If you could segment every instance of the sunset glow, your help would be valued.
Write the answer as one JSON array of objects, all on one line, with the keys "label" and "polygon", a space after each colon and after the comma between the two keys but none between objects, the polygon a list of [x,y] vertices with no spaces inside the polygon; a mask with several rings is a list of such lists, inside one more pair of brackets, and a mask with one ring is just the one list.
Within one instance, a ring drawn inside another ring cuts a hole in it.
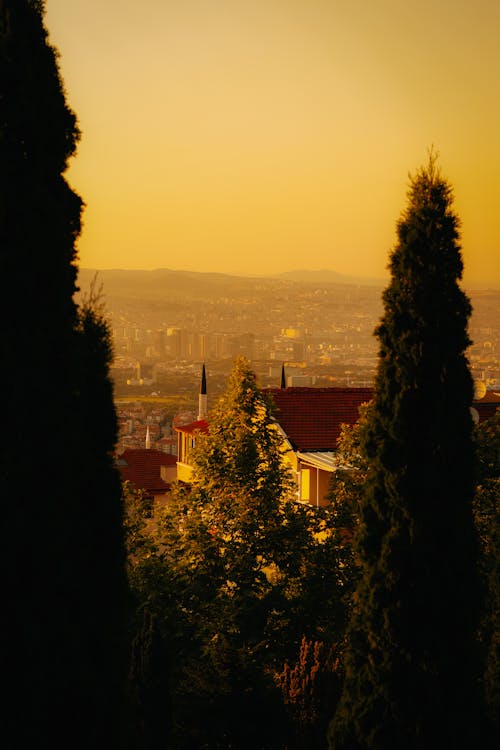
[{"label": "sunset glow", "polygon": [[46,22],[52,43],[58,48],[69,103],[77,113],[83,137],[68,178],[87,204],[79,247],[81,266],[96,268],[164,268],[258,274],[302,268],[329,268],[340,273],[385,277],[388,253],[395,241],[395,223],[405,204],[408,174],[425,162],[431,145],[439,152],[442,171],[455,188],[456,208],[462,220],[466,283],[500,286],[500,146],[499,51],[500,5],[488,2],[422,0],[418,5],[392,0],[202,0],[105,0],[47,0]]}]

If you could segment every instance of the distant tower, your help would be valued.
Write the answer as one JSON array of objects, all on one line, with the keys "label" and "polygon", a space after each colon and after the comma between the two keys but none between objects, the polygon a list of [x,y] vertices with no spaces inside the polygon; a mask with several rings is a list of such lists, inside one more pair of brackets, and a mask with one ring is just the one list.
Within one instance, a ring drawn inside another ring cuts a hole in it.
[{"label": "distant tower", "polygon": [[145,448],[150,450],[151,446],[150,433],[149,428],[149,424],[147,427],[145,443]]},{"label": "distant tower", "polygon": [[199,411],[197,419],[199,420],[206,419],[207,415],[207,394],[206,377],[205,364],[203,364],[202,371],[201,381],[199,395]]},{"label": "distant tower", "polygon": [[280,388],[285,390],[286,386],[285,367],[284,363],[282,364],[281,377],[281,383]]}]

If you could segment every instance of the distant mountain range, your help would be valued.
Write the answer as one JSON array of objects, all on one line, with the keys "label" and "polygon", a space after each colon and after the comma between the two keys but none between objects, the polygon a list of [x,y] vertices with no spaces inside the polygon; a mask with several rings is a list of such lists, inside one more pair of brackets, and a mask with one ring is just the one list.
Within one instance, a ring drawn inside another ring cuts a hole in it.
[{"label": "distant mountain range", "polygon": [[[100,270],[81,268],[79,272],[78,281],[81,291],[87,292],[93,279],[97,277],[97,287],[101,286],[106,297],[149,300],[168,298],[172,303],[177,300],[230,298],[234,299],[243,298],[258,292],[266,291],[270,292],[292,287],[296,284],[303,287],[315,286],[320,287],[342,286],[371,287],[374,291],[387,285],[389,279],[344,275],[328,269],[316,270],[296,270],[273,275],[246,276],[209,272],[199,272],[167,269],[143,270],[112,269]],[[499,288],[494,284],[474,285],[467,288],[471,290],[494,290]]]},{"label": "distant mountain range", "polygon": [[150,298],[169,296],[173,300],[177,298],[197,298],[222,296],[242,297],[255,290],[279,288],[296,284],[305,285],[331,285],[384,286],[385,280],[346,276],[329,270],[310,271],[306,269],[265,276],[242,276],[209,272],[197,272],[166,269],[143,270],[110,269],[102,270],[80,268],[78,282],[80,289],[84,292],[88,291],[92,280],[96,278],[98,287],[102,285],[104,294],[109,297]]}]

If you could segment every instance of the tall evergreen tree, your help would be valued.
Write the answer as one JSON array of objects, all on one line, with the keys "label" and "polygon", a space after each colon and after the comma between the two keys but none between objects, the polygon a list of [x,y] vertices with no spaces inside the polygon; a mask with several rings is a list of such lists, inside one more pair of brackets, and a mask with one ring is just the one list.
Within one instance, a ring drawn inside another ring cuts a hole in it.
[{"label": "tall evergreen tree", "polygon": [[82,200],[69,186],[63,174],[80,138],[75,116],[67,106],[57,64],[57,54],[49,43],[43,21],[44,3],[39,0],[0,0],[0,345],[2,369],[2,446],[0,455],[4,532],[1,546],[2,604],[1,668],[5,686],[1,737],[6,747],[114,747],[120,716],[122,674],[124,670],[123,615],[126,598],[121,525],[120,489],[110,458],[116,427],[108,377],[109,339],[101,314],[88,308],[79,312],[75,304],[76,241],[80,232]]},{"label": "tall evergreen tree", "polygon": [[458,218],[452,207],[452,189],[437,167],[435,155],[431,153],[428,163],[411,178],[407,207],[397,226],[398,241],[390,259],[391,281],[383,296],[385,312],[377,331],[380,347],[374,402],[363,437],[364,450],[369,460],[367,487],[361,506],[357,549],[362,569],[350,625],[346,680],[341,701],[329,731],[332,750],[419,748],[483,747],[478,704],[478,669],[475,641],[478,607],[478,589],[472,507],[474,485],[471,406],[473,390],[465,352],[468,345],[467,324],[472,307],[458,283],[462,273]]}]

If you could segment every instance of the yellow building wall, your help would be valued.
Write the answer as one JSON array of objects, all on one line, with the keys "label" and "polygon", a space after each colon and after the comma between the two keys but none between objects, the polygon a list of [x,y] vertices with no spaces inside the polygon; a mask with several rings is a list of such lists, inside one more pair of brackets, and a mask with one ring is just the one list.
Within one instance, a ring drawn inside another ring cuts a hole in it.
[{"label": "yellow building wall", "polygon": [[193,468],[189,465],[178,461],[177,466],[177,480],[187,483],[191,483],[192,479]]}]

